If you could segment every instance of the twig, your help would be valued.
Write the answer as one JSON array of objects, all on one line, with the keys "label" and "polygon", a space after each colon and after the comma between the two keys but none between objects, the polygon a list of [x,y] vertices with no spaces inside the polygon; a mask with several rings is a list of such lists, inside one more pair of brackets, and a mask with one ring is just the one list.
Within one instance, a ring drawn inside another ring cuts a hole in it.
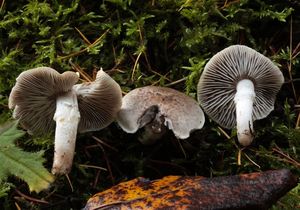
[{"label": "twig", "polygon": [[19,203],[15,202],[15,207],[16,205],[17,210],[21,210],[21,207],[17,204]]},{"label": "twig", "polygon": [[79,73],[84,79],[85,80],[88,82],[94,81],[93,80],[80,66],[75,64],[71,61],[69,61],[70,64],[75,71],[79,72]]},{"label": "twig", "polygon": [[[293,80],[292,71],[292,59],[293,61],[292,48],[293,34],[293,24],[292,17],[291,15],[290,31],[290,49],[289,58],[288,71],[290,79],[291,80]],[[293,83],[291,83],[293,93],[295,101],[297,101],[297,96],[295,88]]]},{"label": "twig", "polygon": [[28,196],[29,195],[26,195],[18,190],[16,189],[15,188],[15,192],[22,197],[27,200],[37,203],[49,204],[49,202],[47,201],[42,200]]},{"label": "twig", "polygon": [[183,77],[185,78],[182,78],[178,80],[172,82],[165,85],[167,87],[172,86],[185,81],[187,80],[187,77]]},{"label": "twig", "polygon": [[80,30],[76,27],[75,28],[75,29],[80,35],[84,41],[85,42],[87,43],[85,44],[91,45],[92,44]]},{"label": "twig", "polygon": [[[297,120],[296,123],[295,129],[299,129],[300,127],[300,109],[299,109],[298,114]],[[300,108],[300,104],[299,105],[295,105],[296,110],[298,108],[299,108]],[[300,103],[300,97],[299,96],[297,103]]]},{"label": "twig", "polygon": [[2,0],[1,4],[0,11],[1,12],[4,6],[5,0]]},{"label": "twig", "polygon": [[103,34],[90,45],[89,45],[85,48],[81,50],[80,50],[77,52],[72,53],[68,55],[63,56],[59,56],[58,59],[63,60],[63,59],[67,59],[72,57],[77,56],[87,51],[91,48],[97,45],[109,31],[111,29],[107,29]]},{"label": "twig", "polygon": [[[143,50],[141,50],[138,55],[136,59],[135,60],[134,66],[132,71],[131,80],[134,81],[134,76],[138,63],[139,60],[141,55],[143,54]],[[144,40],[141,28],[139,24],[137,24],[138,28],[139,36],[140,40],[140,44],[141,44],[145,41],[142,40]]]},{"label": "twig", "polygon": [[114,147],[110,145],[98,138],[94,136],[91,137],[99,143],[111,149],[116,152],[119,152],[117,151],[119,150]]},{"label": "twig", "polygon": [[[242,150],[244,149],[240,149],[238,145],[234,142],[233,142],[235,146],[238,150],[237,161],[237,165],[241,166],[239,165],[241,165],[241,160]],[[219,126],[217,126],[217,127],[225,137],[229,140],[232,138],[223,130],[225,129],[223,129]]]},{"label": "twig", "polygon": [[91,148],[98,148],[99,147],[98,144],[93,145],[85,146],[84,149],[85,154],[89,157],[87,158],[91,158],[91,155],[88,150]]},{"label": "twig", "polygon": [[245,153],[243,153],[250,162],[259,168],[261,168],[260,165],[259,165],[254,161],[244,152]]},{"label": "twig", "polygon": [[134,81],[134,76],[138,63],[139,60],[141,55],[142,55],[143,52],[141,51],[138,55],[136,59],[135,60],[135,61],[132,72],[131,76],[131,80]]},{"label": "twig", "polygon": [[151,69],[150,72],[154,74],[164,78],[166,80],[170,82],[171,82],[171,80],[165,76],[169,73],[169,71],[167,74],[163,75],[158,72]]},{"label": "twig", "polygon": [[107,72],[110,76],[110,74],[119,73],[125,73],[125,71],[121,69],[117,68],[116,67],[116,66],[110,69],[111,70],[106,70],[106,74]]},{"label": "twig", "polygon": [[65,174],[65,176],[68,182],[71,189],[71,192],[74,192],[74,189],[71,181],[68,174]]},{"label": "twig", "polygon": [[225,8],[227,6],[228,0],[225,0],[224,5],[220,8]]},{"label": "twig", "polygon": [[232,2],[228,2],[228,0],[225,0],[224,5],[220,8],[223,9],[231,5],[232,4],[239,2],[241,1],[239,0],[233,0]]},{"label": "twig", "polygon": [[79,164],[80,167],[93,168],[105,171],[107,171],[107,169],[99,166],[91,165],[83,164]]},{"label": "twig", "polygon": [[115,180],[113,176],[110,164],[108,159],[106,155],[106,153],[103,147],[99,142],[98,144],[101,149],[103,153],[103,156],[105,160],[107,167],[107,169],[109,173],[112,183],[115,184]]},{"label": "twig", "polygon": [[294,78],[296,79],[285,81],[284,83],[288,84],[291,83],[296,82],[300,82],[300,78]]},{"label": "twig", "polygon": [[93,187],[94,189],[96,187],[99,180],[99,178],[101,170],[98,170],[96,176],[94,180]]},{"label": "twig", "polygon": [[293,54],[292,58],[295,59],[300,53],[300,49],[299,51],[300,45],[300,41],[294,49],[292,54]]},{"label": "twig", "polygon": [[241,164],[241,158],[242,150],[240,149],[238,149],[238,154],[237,161],[237,165],[240,166]]},{"label": "twig", "polygon": [[300,111],[299,111],[296,123],[295,129],[299,129],[300,127]]},{"label": "twig", "polygon": [[185,151],[181,143],[181,140],[177,138],[176,138],[180,148],[183,154],[185,159],[187,158],[186,152]]},{"label": "twig", "polygon": [[228,140],[232,138],[219,126],[217,126],[218,128],[221,132]]},{"label": "twig", "polygon": [[294,165],[299,168],[300,168],[300,163],[294,159],[292,158],[288,155],[283,152],[280,148],[276,146],[277,147],[272,148],[272,152],[273,151],[277,153],[286,159],[286,161]]},{"label": "twig", "polygon": [[161,78],[163,78],[168,81],[172,81],[171,80],[167,78],[167,76],[169,73],[168,71],[166,74],[162,75],[157,72],[153,71],[154,74],[157,74],[158,73],[160,77],[157,81],[151,83],[151,86],[155,86],[156,85],[160,82]]}]

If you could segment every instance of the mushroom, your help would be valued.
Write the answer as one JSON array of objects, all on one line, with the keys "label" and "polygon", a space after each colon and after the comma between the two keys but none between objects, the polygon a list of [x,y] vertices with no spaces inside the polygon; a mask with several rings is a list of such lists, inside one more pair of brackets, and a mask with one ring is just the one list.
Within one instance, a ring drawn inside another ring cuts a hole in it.
[{"label": "mushroom", "polygon": [[52,170],[52,174],[66,174],[70,172],[74,155],[77,132],[82,132],[99,130],[109,125],[114,119],[121,106],[121,102],[122,98],[120,86],[109,76],[102,70],[98,71],[97,76],[95,81],[74,85],[80,80],[76,73],[68,71],[60,74],[54,69],[47,67],[39,67],[22,72],[17,78],[15,86],[13,87],[9,97],[9,108],[14,110],[13,115],[28,132],[30,134],[34,133],[38,135],[48,133],[55,129],[55,148],[53,165]]},{"label": "mushroom", "polygon": [[282,73],[276,65],[268,58],[254,50],[246,46],[240,45],[233,45],[219,52],[211,58],[205,67],[198,84],[198,100],[206,113],[215,121],[225,128],[233,128],[236,124],[237,128],[237,135],[239,143],[244,146],[250,145],[253,140],[253,121],[259,119],[265,118],[274,108],[275,99],[277,93],[280,89],[284,81]]},{"label": "mushroom", "polygon": [[145,133],[139,140],[144,144],[149,144],[153,143],[163,135],[167,128],[171,129],[178,139],[185,139],[189,137],[190,133],[194,130],[202,128],[205,120],[204,114],[196,100],[180,92],[170,88],[154,86],[147,86],[132,90],[122,98],[122,106],[117,116],[117,122],[124,131],[128,133],[135,133],[138,129],[143,128],[145,129]]}]

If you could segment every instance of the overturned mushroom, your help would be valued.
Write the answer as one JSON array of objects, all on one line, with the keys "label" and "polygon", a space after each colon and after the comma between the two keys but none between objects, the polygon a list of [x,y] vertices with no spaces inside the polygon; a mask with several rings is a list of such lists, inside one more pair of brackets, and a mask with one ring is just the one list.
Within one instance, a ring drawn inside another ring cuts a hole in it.
[{"label": "overturned mushroom", "polygon": [[205,67],[198,84],[198,100],[206,113],[215,121],[225,128],[233,128],[236,124],[239,143],[245,146],[250,145],[253,139],[253,121],[259,119],[266,117],[274,108],[274,104],[276,95],[284,81],[283,75],[277,66],[269,59],[251,48],[241,45],[233,45],[221,51],[212,57]]},{"label": "overturned mushroom", "polygon": [[62,74],[51,68],[45,67],[40,67],[22,72],[15,81],[17,81],[10,94],[9,99],[9,108],[14,109],[13,117],[19,120],[20,124],[31,133],[40,134],[49,133],[55,129],[55,149],[52,173],[57,174],[67,174],[71,169],[75,148],[77,131],[81,132],[99,130],[110,124],[114,119],[121,106],[121,90],[118,84],[101,69],[97,74],[96,80],[92,82],[79,84],[75,85],[79,79],[76,73],[67,71]]},{"label": "overturned mushroom", "polygon": [[189,137],[190,133],[194,130],[202,128],[205,120],[204,115],[196,100],[180,92],[170,88],[153,86],[145,86],[147,87],[138,88],[131,91],[125,96],[123,97],[121,110],[118,112],[117,121],[121,128],[128,133],[135,133],[138,129],[143,128],[145,129],[145,134],[139,139],[142,143],[147,144],[153,143],[163,135],[167,127],[172,130],[176,137],[181,139],[185,139]]}]

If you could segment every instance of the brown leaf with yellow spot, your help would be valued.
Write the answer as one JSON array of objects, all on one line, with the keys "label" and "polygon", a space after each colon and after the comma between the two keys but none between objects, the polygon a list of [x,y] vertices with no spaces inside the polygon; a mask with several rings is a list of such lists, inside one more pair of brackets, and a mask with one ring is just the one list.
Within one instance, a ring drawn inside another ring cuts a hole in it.
[{"label": "brown leaf with yellow spot", "polygon": [[267,209],[286,193],[291,189],[297,185],[297,178],[286,168],[281,170],[276,170],[239,175],[210,178],[206,178],[197,176],[193,177],[183,176],[168,176],[161,179],[152,181],[142,178],[138,178],[125,182],[119,184],[105,191],[98,193],[88,200],[84,210],[109,209],[221,209]]}]

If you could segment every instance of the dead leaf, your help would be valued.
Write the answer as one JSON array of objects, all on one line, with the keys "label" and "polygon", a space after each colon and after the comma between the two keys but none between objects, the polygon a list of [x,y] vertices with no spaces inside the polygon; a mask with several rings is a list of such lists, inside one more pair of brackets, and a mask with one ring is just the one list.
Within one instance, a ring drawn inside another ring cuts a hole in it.
[{"label": "dead leaf", "polygon": [[158,180],[150,181],[144,178],[138,178],[125,182],[119,184],[105,191],[98,193],[88,200],[84,210],[109,209],[220,209],[267,209],[281,197],[291,189],[297,185],[297,178],[286,168],[281,170],[276,170],[224,177],[206,178],[197,176],[193,177],[183,176],[168,176]]}]

